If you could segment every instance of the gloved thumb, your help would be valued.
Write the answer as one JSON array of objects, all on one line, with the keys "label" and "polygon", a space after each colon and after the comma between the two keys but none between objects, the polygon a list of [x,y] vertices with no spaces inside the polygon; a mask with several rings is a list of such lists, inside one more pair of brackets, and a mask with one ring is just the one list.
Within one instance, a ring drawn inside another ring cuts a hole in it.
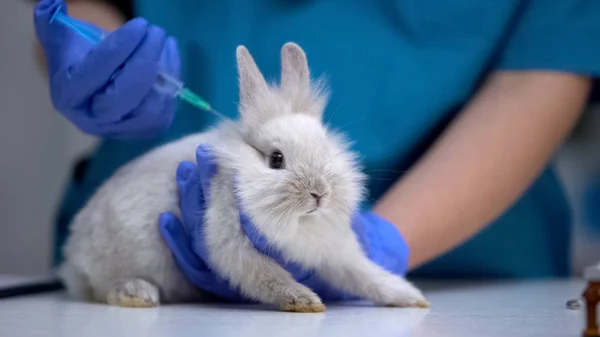
[{"label": "gloved thumb", "polygon": [[197,147],[196,155],[197,167],[199,175],[201,186],[202,184],[202,191],[205,202],[210,202],[210,188],[212,180],[217,172],[217,164],[214,155],[210,146],[203,144]]}]

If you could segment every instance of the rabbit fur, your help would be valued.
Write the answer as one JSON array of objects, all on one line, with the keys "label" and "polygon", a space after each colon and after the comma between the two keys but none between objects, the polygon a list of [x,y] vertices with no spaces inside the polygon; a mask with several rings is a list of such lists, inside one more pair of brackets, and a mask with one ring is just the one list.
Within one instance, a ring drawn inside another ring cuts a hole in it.
[{"label": "rabbit fur", "polygon": [[[177,303],[203,300],[208,296],[189,283],[179,270],[159,231],[158,223],[160,214],[167,211],[180,216],[175,172],[180,161],[194,161],[197,146],[208,143],[214,151],[218,169],[212,183],[205,218],[205,238],[211,268],[249,299],[274,306],[281,310],[296,312],[321,312],[326,309],[318,295],[293,279],[291,275],[272,259],[258,252],[240,228],[236,196],[261,233],[290,260],[315,270],[320,277],[331,285],[383,305],[402,307],[427,307],[428,303],[421,292],[404,278],[390,273],[369,260],[363,252],[351,226],[351,217],[363,196],[364,177],[353,154],[342,136],[324,127],[321,120],[328,96],[321,82],[311,80],[305,53],[297,44],[288,41],[281,49],[281,85],[268,84],[246,48],[240,45],[236,51],[239,79],[239,121],[226,120],[206,132],[190,135],[152,150],[126,164],[101,186],[73,221],[70,236],[64,249],[66,259],[59,271],[69,293],[77,298],[128,307],[154,307],[162,303]],[[269,161],[275,150],[283,155],[283,169],[273,169]]]}]

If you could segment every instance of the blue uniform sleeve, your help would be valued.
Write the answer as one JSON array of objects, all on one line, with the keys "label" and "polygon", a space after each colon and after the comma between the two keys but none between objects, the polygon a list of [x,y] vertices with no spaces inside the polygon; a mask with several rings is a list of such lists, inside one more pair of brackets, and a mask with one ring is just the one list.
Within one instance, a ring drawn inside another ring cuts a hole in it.
[{"label": "blue uniform sleeve", "polygon": [[503,46],[499,52],[494,68],[498,70],[544,70],[568,72],[589,75],[596,78],[600,78],[600,0],[532,0],[523,2],[522,6],[514,18],[513,25],[507,35]]}]

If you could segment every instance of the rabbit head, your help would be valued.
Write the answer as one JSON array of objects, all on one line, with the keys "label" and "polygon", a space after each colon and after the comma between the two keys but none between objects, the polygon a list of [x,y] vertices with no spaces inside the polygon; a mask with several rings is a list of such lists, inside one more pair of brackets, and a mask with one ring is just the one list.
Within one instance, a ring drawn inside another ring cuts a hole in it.
[{"label": "rabbit head", "polygon": [[348,144],[341,135],[330,130],[323,125],[322,117],[328,96],[321,81],[311,81],[305,53],[296,43],[285,43],[281,50],[281,80],[279,86],[267,84],[248,50],[241,45],[237,50],[240,98],[240,121],[244,140],[249,146],[250,156],[239,163],[244,167],[237,168],[239,183],[236,192],[243,206],[263,232],[269,232],[283,224],[298,223],[300,219],[323,215],[334,216],[343,221],[348,220],[362,198],[364,177],[358,168],[355,155],[349,151]]}]

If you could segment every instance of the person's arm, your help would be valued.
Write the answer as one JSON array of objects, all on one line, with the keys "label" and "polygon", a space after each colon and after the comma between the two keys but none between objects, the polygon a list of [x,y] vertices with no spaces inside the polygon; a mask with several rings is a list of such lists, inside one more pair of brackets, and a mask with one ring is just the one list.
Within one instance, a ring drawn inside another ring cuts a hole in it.
[{"label": "person's arm", "polygon": [[[69,15],[75,18],[83,20],[94,24],[108,31],[113,31],[122,25],[126,19],[122,11],[111,5],[105,2],[92,0],[65,0],[66,5],[67,3]],[[34,50],[36,62],[39,68],[42,70],[43,74],[46,74],[46,63],[44,54],[39,42],[36,38],[34,41]]]},{"label": "person's arm", "polygon": [[373,209],[375,213],[395,224],[402,234],[410,248],[409,268],[414,268],[442,254],[471,237],[491,222],[510,206],[529,186],[548,163],[560,144],[573,128],[583,111],[591,86],[589,79],[571,74],[554,72],[499,72],[492,75],[472,101],[459,115],[437,142],[406,176],[395,184]]}]

